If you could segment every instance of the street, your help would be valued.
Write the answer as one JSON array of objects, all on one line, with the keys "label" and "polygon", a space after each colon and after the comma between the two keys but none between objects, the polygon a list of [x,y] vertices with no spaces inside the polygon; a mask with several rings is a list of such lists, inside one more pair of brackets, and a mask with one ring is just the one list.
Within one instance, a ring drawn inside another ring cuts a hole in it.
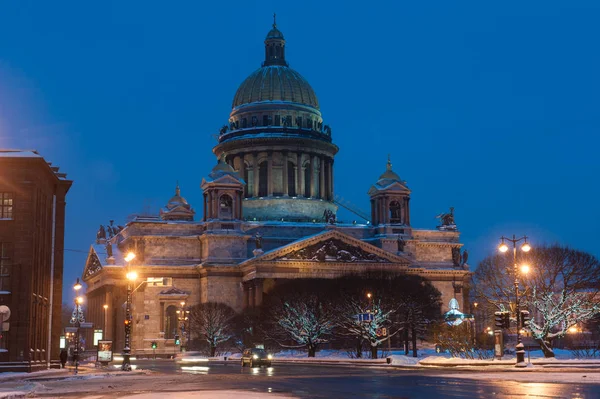
[{"label": "street", "polygon": [[[138,372],[109,375],[81,375],[75,378],[72,374],[61,378],[34,378],[13,388],[29,387],[31,397],[77,397],[110,398],[119,397],[154,398],[168,395],[172,397],[207,398],[216,396],[215,392],[235,392],[238,397],[273,397],[275,393],[282,397],[305,398],[493,398],[597,398],[600,387],[595,384],[553,383],[513,381],[517,373],[498,372],[493,378],[485,380],[459,378],[462,372],[450,370],[407,370],[355,367],[277,364],[269,368],[242,368],[238,363],[218,364],[211,362],[179,363],[168,360],[134,360]],[[534,373],[525,373],[535,381]],[[9,387],[4,383],[2,388]]]}]

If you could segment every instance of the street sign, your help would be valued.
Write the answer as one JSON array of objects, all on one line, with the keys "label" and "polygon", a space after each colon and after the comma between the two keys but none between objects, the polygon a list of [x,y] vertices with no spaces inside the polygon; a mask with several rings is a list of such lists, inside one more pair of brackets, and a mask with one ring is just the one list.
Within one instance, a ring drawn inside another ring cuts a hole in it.
[{"label": "street sign", "polygon": [[77,327],[65,327],[65,333],[76,333],[77,331]]},{"label": "street sign", "polygon": [[84,322],[80,323],[80,328],[93,328],[93,323],[91,322]]},{"label": "street sign", "polygon": [[103,339],[103,330],[94,329],[93,340],[93,346],[97,346],[99,341]]},{"label": "street sign", "polygon": [[372,322],[373,320],[373,314],[371,313],[362,313],[364,314],[360,314],[356,315],[356,319],[357,318],[359,322]]}]

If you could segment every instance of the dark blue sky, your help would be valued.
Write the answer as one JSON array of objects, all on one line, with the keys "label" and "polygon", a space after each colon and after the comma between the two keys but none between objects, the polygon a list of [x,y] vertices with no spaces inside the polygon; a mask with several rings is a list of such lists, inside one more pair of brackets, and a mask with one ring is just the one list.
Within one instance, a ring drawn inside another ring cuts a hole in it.
[{"label": "dark blue sky", "polygon": [[[391,153],[394,169],[412,188],[412,224],[418,228],[436,228],[436,215],[452,206],[473,265],[494,249],[500,234],[528,234],[533,242],[560,242],[600,255],[597,228],[600,224],[599,198],[600,56],[598,49],[600,7],[597,1],[459,2],[292,2],[264,1],[199,2],[107,1],[95,4],[78,1],[42,2],[3,2],[0,14],[0,148],[35,148],[75,181],[68,197],[66,248],[87,251],[100,224],[112,219],[123,225],[128,215],[148,209],[156,212],[172,195],[178,179],[185,197],[201,213],[200,181],[214,165],[214,135],[227,120],[233,95],[244,78],[261,65],[264,39],[276,10],[279,27],[287,39],[287,61],[309,81],[318,95],[325,121],[332,126],[334,142],[341,148],[335,162],[335,192],[368,211],[368,188],[385,169],[387,153]],[[82,270],[86,256],[84,252],[65,253],[65,293]]]}]

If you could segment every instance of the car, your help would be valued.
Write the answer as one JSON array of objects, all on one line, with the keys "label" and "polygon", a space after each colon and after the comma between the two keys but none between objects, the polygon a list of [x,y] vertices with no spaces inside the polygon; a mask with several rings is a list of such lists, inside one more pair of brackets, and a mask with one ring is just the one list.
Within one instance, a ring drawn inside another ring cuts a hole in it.
[{"label": "car", "polygon": [[242,368],[243,367],[247,366],[252,367],[259,366],[263,365],[267,367],[271,366],[272,355],[267,353],[264,349],[254,348],[250,348],[243,351],[241,361]]}]

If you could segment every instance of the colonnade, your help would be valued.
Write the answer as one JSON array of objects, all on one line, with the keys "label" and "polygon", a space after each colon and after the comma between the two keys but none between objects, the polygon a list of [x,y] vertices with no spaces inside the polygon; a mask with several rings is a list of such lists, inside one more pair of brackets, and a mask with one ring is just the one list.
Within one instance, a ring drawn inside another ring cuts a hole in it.
[{"label": "colonnade", "polygon": [[[260,155],[265,153],[254,152],[233,154],[226,157],[226,161],[239,172],[242,178],[251,178],[253,182],[246,182],[245,198],[256,197],[289,196],[324,199],[329,201],[333,200],[333,158],[325,155],[301,151],[296,152],[290,151],[266,151],[266,157]],[[274,166],[274,153],[282,159],[281,165]],[[281,168],[281,174],[276,178],[273,172],[275,168]],[[266,192],[261,192],[261,187],[266,187]],[[290,173],[289,167],[293,167],[293,173]],[[282,189],[275,193],[275,187]],[[262,168],[266,168],[266,175]],[[261,179],[266,179],[266,184]]]}]

